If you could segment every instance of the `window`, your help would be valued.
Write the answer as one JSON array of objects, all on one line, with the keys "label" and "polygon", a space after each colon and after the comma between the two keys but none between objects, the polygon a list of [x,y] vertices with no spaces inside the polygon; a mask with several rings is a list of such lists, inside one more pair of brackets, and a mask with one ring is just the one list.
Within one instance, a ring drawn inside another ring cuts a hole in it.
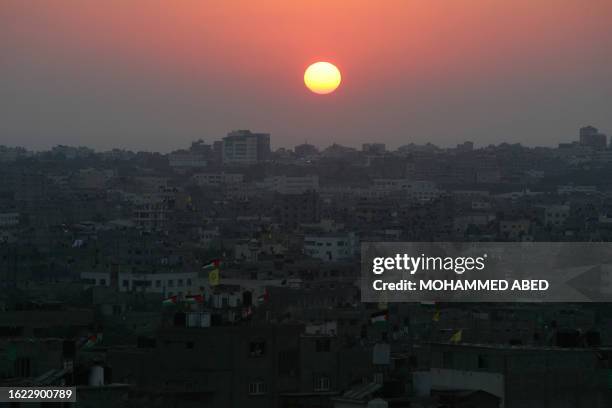
[{"label": "window", "polygon": [[174,281],[172,280],[168,280],[168,287],[173,287],[174,285]]},{"label": "window", "polygon": [[30,359],[25,357],[20,357],[15,360],[14,364],[15,374],[18,377],[28,377],[31,375],[30,368]]},{"label": "window", "polygon": [[129,287],[129,281],[127,280],[123,280],[123,284],[122,282],[123,287]]},{"label": "window", "polygon": [[483,355],[479,355],[478,358],[478,368],[481,369],[485,369],[489,368],[489,361],[488,356]]},{"label": "window", "polygon": [[192,286],[192,281],[189,277],[186,281],[187,286],[190,287]]},{"label": "window", "polygon": [[330,352],[331,350],[331,340],[328,338],[318,338],[320,339],[316,339],[315,348],[316,352]]},{"label": "window", "polygon": [[151,281],[143,280],[134,280],[133,282],[133,286],[136,287],[150,287],[152,282]]},{"label": "window", "polygon": [[160,288],[161,286],[161,280],[156,280],[155,282],[155,286],[156,288]]},{"label": "window", "polygon": [[266,345],[265,341],[261,340],[257,340],[259,341],[251,341],[249,344],[249,356],[252,357],[260,357],[265,355],[266,349]]},{"label": "window", "polygon": [[100,279],[99,282],[99,284],[105,286],[106,284],[106,279]]},{"label": "window", "polygon": [[262,395],[266,393],[267,392],[265,383],[262,381],[259,380],[249,383],[249,390],[248,390],[250,395]]},{"label": "window", "polygon": [[298,351],[294,349],[295,350],[288,350],[280,351],[278,355],[278,370],[280,375],[284,375],[292,377],[297,375],[297,368],[299,365],[299,355]]},{"label": "window", "polygon": [[112,305],[112,312],[113,316],[120,316],[122,313],[122,309],[121,305],[114,304],[116,305]]},{"label": "window", "polygon": [[178,284],[176,285],[180,286],[184,286],[184,282],[183,279],[178,279]]},{"label": "window", "polygon": [[325,376],[315,376],[314,383],[314,387],[313,385],[314,390],[319,392],[324,391],[329,391],[331,388],[331,382],[329,377]]},{"label": "window", "polygon": [[453,353],[447,351],[442,353],[442,362],[443,368],[449,368],[447,369],[453,368]]}]

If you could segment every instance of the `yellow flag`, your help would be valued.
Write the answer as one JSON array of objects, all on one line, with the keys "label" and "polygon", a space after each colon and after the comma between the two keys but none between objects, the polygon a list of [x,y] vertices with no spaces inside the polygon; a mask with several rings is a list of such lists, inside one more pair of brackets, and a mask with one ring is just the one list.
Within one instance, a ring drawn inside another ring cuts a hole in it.
[{"label": "yellow flag", "polygon": [[449,342],[454,343],[460,343],[462,340],[462,330],[460,330],[454,334],[452,335],[449,341]]},{"label": "yellow flag", "polygon": [[211,270],[208,275],[209,281],[210,286],[215,286],[219,285],[220,277],[219,269],[215,268],[216,269]]},{"label": "yellow flag", "polygon": [[439,310],[435,311],[435,312],[432,318],[432,319],[434,322],[438,322],[440,319],[440,311]]}]

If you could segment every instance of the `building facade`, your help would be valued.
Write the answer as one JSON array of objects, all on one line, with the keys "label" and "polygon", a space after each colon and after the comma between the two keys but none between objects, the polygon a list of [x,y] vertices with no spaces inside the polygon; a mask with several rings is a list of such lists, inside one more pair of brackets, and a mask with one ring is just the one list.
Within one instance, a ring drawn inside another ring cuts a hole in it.
[{"label": "building facade", "polygon": [[239,130],[230,132],[223,140],[222,153],[222,158],[223,164],[238,165],[248,165],[253,164],[267,160],[270,154],[270,135],[266,133],[253,133],[249,130]]}]

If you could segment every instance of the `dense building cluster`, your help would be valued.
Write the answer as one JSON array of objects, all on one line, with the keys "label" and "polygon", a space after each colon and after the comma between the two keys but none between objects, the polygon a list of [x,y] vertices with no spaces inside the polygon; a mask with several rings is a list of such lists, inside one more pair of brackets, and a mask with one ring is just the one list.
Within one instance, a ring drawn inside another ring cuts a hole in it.
[{"label": "dense building cluster", "polygon": [[60,146],[38,152],[0,146],[0,385],[76,385],[82,406],[169,406],[314,408],[383,406],[398,407],[604,407],[612,405],[612,307],[606,304],[482,304],[361,303],[360,290],[360,242],[443,241],[610,241],[612,237],[612,154],[606,136],[591,126],[580,129],[577,141],[553,147],[525,147],[514,143],[478,147],[469,141],[452,148],[410,144],[389,151],[383,143],[366,143],[359,149],[334,144],[322,150],[309,144],[271,151],[269,134],[238,130],[210,144],[197,140],[188,148],[166,154],[117,150],[99,152],[83,147]]}]

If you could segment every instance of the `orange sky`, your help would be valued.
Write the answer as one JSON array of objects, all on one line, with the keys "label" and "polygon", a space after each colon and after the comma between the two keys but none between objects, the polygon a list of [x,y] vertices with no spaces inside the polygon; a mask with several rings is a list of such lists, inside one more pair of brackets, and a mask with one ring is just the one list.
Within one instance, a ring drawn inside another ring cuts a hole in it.
[{"label": "orange sky", "polygon": [[[550,145],[573,137],[577,127],[589,122],[612,134],[608,108],[612,99],[612,2],[603,0],[402,0],[369,1],[347,0],[269,1],[123,0],[4,0],[0,5],[0,88],[7,91],[0,95],[0,143],[45,147],[58,143],[90,145],[101,148],[121,146],[137,149],[175,149],[200,136],[210,141],[237,127],[271,132],[274,146],[292,146],[305,140],[322,145],[332,141],[354,145],[373,140],[384,141],[393,146],[411,142],[451,145],[469,138],[480,144],[512,141]],[[320,97],[305,90],[302,80],[304,68],[318,59],[335,63],[342,70],[343,82],[337,93]]]}]

